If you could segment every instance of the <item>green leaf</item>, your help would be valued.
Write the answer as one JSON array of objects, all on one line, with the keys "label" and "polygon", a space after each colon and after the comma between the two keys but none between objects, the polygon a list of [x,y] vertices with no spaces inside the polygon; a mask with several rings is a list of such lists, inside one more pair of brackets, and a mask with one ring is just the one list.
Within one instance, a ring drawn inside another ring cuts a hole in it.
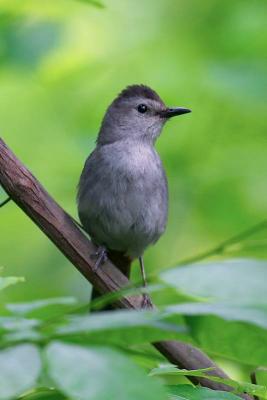
[{"label": "green leaf", "polygon": [[114,350],[106,348],[87,348],[74,345],[65,344],[58,342],[53,342],[46,348],[45,355],[48,369],[48,373],[55,383],[58,389],[72,398],[77,398],[81,400],[108,400],[112,399],[121,400],[166,400],[166,394],[162,386],[157,382],[146,376],[145,373],[124,355]]},{"label": "green leaf", "polygon": [[20,317],[0,317],[0,330],[11,331],[21,330],[30,329],[39,326],[40,322],[36,319],[28,319]]},{"label": "green leaf", "polygon": [[46,388],[38,387],[25,393],[18,399],[23,400],[66,400],[67,398],[62,394],[55,390]]},{"label": "green leaf", "polygon": [[267,368],[265,367],[259,367],[255,369],[255,373],[256,381],[257,384],[266,386],[267,388]]},{"label": "green leaf", "polygon": [[0,290],[2,290],[11,285],[13,285],[20,282],[24,282],[26,280],[22,277],[0,277]]},{"label": "green leaf", "polygon": [[185,326],[177,325],[165,322],[160,312],[142,311],[128,311],[115,311],[96,313],[91,315],[75,316],[71,316],[67,317],[67,324],[55,328],[51,333],[61,336],[76,337],[80,342],[108,343],[116,343],[128,345],[130,344],[143,343],[165,339],[176,339],[186,332]]},{"label": "green leaf", "polygon": [[[212,264],[195,265],[181,268],[181,276],[178,268],[174,271],[167,272],[168,280],[180,279],[183,289],[190,290],[189,284],[195,294],[216,298],[216,303],[185,303],[167,307],[167,312],[176,313],[188,316],[186,320],[191,329],[191,333],[198,344],[205,351],[244,363],[258,366],[267,364],[267,341],[266,337],[267,321],[267,305],[264,285],[265,286],[267,271],[267,266],[266,262],[236,260],[235,262],[223,262]],[[175,276],[171,277],[174,272]],[[210,317],[215,316],[220,318]]]},{"label": "green leaf", "polygon": [[0,352],[0,399],[3,400],[13,399],[34,386],[40,374],[41,368],[41,362],[38,348],[29,344],[25,344],[15,347],[6,349]]},{"label": "green leaf", "polygon": [[57,298],[52,298],[37,300],[29,302],[19,303],[12,303],[6,304],[6,309],[15,314],[22,315],[26,315],[42,317],[47,316],[50,318],[60,313],[67,312],[68,310],[73,308],[73,306],[77,305],[77,300],[72,297],[61,297]]},{"label": "green leaf", "polygon": [[170,394],[170,399],[173,400],[240,400],[240,397],[236,396],[235,394],[223,391],[217,391],[206,388],[200,387],[194,387],[191,385],[177,385],[173,386],[168,387]]},{"label": "green leaf", "polygon": [[1,339],[1,342],[5,345],[12,343],[23,342],[27,341],[34,342],[38,342],[45,338],[39,333],[32,329],[25,329],[27,330],[22,330],[16,331],[3,335]]},{"label": "green leaf", "polygon": [[212,381],[221,383],[229,386],[233,388],[236,392],[241,393],[245,392],[249,394],[262,397],[263,399],[267,399],[267,387],[244,382],[240,383],[232,379],[228,378],[223,378],[216,376],[212,375],[212,368],[192,370],[179,369],[173,366],[169,366],[163,367],[153,369],[150,373],[150,376],[162,376],[167,375],[186,376],[190,376],[202,378],[206,378]]},{"label": "green leaf", "polygon": [[172,365],[165,365],[158,368],[155,368],[150,371],[149,375],[152,376],[176,375],[179,376],[189,376],[200,377],[202,378],[207,376],[207,372],[209,372],[213,370],[213,368],[205,368],[192,370],[180,369]]},{"label": "green leaf", "polygon": [[238,321],[247,322],[258,326],[262,328],[267,329],[267,306],[245,306],[232,304],[214,303],[183,303],[181,304],[173,305],[166,308],[166,311],[170,312],[171,314],[174,313],[185,315],[214,315],[222,318],[226,320]]},{"label": "green leaf", "polygon": [[163,303],[166,304],[171,304],[175,301],[181,300],[182,301],[201,301],[202,299],[198,297],[190,296],[180,292],[180,293],[171,286],[166,284],[156,284],[152,285],[149,285],[145,287],[137,287],[129,286],[115,292],[111,292],[101,296],[97,298],[90,302],[90,308],[96,310],[100,309],[107,305],[112,303],[123,296],[131,296],[146,293],[153,294],[153,299],[157,298],[156,299],[156,304],[158,305]]},{"label": "green leaf", "polygon": [[165,311],[169,312],[172,320],[175,313],[181,314],[187,316],[186,320],[193,338],[201,348],[210,353],[235,360],[246,364],[259,365],[266,365],[267,361],[267,311],[266,307],[260,306],[243,306],[217,303],[213,304],[203,303],[185,303],[167,307]]},{"label": "green leaf", "polygon": [[228,302],[232,304],[260,305],[267,305],[266,287],[267,275],[267,262],[248,259],[234,259],[236,260],[220,261],[203,264],[194,264],[176,268],[166,271],[161,274],[161,278],[168,284],[173,286],[194,296],[205,297],[217,301]]},{"label": "green leaf", "polygon": [[190,330],[198,346],[208,353],[240,362],[249,365],[253,365],[255,366],[267,364],[267,337],[266,330],[250,324],[240,322],[226,321],[214,316],[204,316],[200,317],[188,317],[187,322],[190,327]]},{"label": "green leaf", "polygon": [[123,288],[114,292],[110,292],[100,296],[90,301],[90,308],[94,310],[98,310],[110,304],[124,296],[132,296],[141,294],[146,293],[160,292],[169,286],[165,285],[161,284],[162,285],[149,285],[145,287],[140,287],[130,286],[130,285]]}]

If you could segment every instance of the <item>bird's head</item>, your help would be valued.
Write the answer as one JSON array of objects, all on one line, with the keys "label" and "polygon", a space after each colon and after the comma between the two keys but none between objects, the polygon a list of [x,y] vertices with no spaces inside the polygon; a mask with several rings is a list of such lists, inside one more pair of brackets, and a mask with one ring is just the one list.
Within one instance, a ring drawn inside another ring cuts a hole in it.
[{"label": "bird's head", "polygon": [[174,116],[185,114],[190,112],[191,110],[181,107],[167,107],[156,92],[150,88],[144,85],[132,85],[123,90],[111,104],[108,109],[103,120],[98,139],[98,144],[103,144],[112,143],[119,140],[127,140],[131,139],[153,143],[160,134],[165,122]]}]

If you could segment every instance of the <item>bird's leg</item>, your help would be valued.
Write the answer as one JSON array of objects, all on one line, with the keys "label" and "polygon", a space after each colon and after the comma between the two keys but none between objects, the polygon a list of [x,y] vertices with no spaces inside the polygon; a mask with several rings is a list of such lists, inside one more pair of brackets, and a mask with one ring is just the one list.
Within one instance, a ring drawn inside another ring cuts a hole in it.
[{"label": "bird's leg", "polygon": [[91,259],[95,259],[96,260],[95,263],[92,268],[94,272],[96,272],[100,265],[104,263],[107,259],[107,251],[105,247],[103,246],[99,246],[96,252],[90,255]]},{"label": "bird's leg", "polygon": [[[147,283],[145,270],[143,256],[140,256],[139,259],[140,266],[142,278],[143,280],[143,287],[145,288],[147,287]],[[153,305],[151,300],[148,294],[146,293],[144,293],[143,296],[142,307],[145,308],[153,308]]]}]

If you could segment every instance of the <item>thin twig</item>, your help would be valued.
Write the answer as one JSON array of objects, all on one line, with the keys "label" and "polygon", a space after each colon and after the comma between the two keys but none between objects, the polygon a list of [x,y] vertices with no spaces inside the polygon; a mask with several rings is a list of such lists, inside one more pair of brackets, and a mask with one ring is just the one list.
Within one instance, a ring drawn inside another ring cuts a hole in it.
[{"label": "thin twig", "polygon": [[0,208],[4,206],[9,202],[11,201],[11,197],[8,197],[6,200],[1,203],[0,204]]},{"label": "thin twig", "polygon": [[243,241],[259,232],[267,229],[267,220],[263,220],[263,221],[248,229],[243,231],[240,233],[222,242],[209,250],[202,252],[191,257],[180,260],[177,264],[180,265],[184,265],[194,263],[216,255],[221,255],[226,252],[228,248]]}]

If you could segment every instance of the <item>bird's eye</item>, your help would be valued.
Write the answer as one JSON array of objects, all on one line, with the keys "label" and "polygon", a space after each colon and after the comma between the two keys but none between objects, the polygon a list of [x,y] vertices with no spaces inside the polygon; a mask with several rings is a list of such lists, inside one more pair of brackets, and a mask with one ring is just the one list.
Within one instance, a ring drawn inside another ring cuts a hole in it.
[{"label": "bird's eye", "polygon": [[137,109],[139,113],[145,113],[148,109],[148,108],[145,104],[142,104],[138,105]]}]

